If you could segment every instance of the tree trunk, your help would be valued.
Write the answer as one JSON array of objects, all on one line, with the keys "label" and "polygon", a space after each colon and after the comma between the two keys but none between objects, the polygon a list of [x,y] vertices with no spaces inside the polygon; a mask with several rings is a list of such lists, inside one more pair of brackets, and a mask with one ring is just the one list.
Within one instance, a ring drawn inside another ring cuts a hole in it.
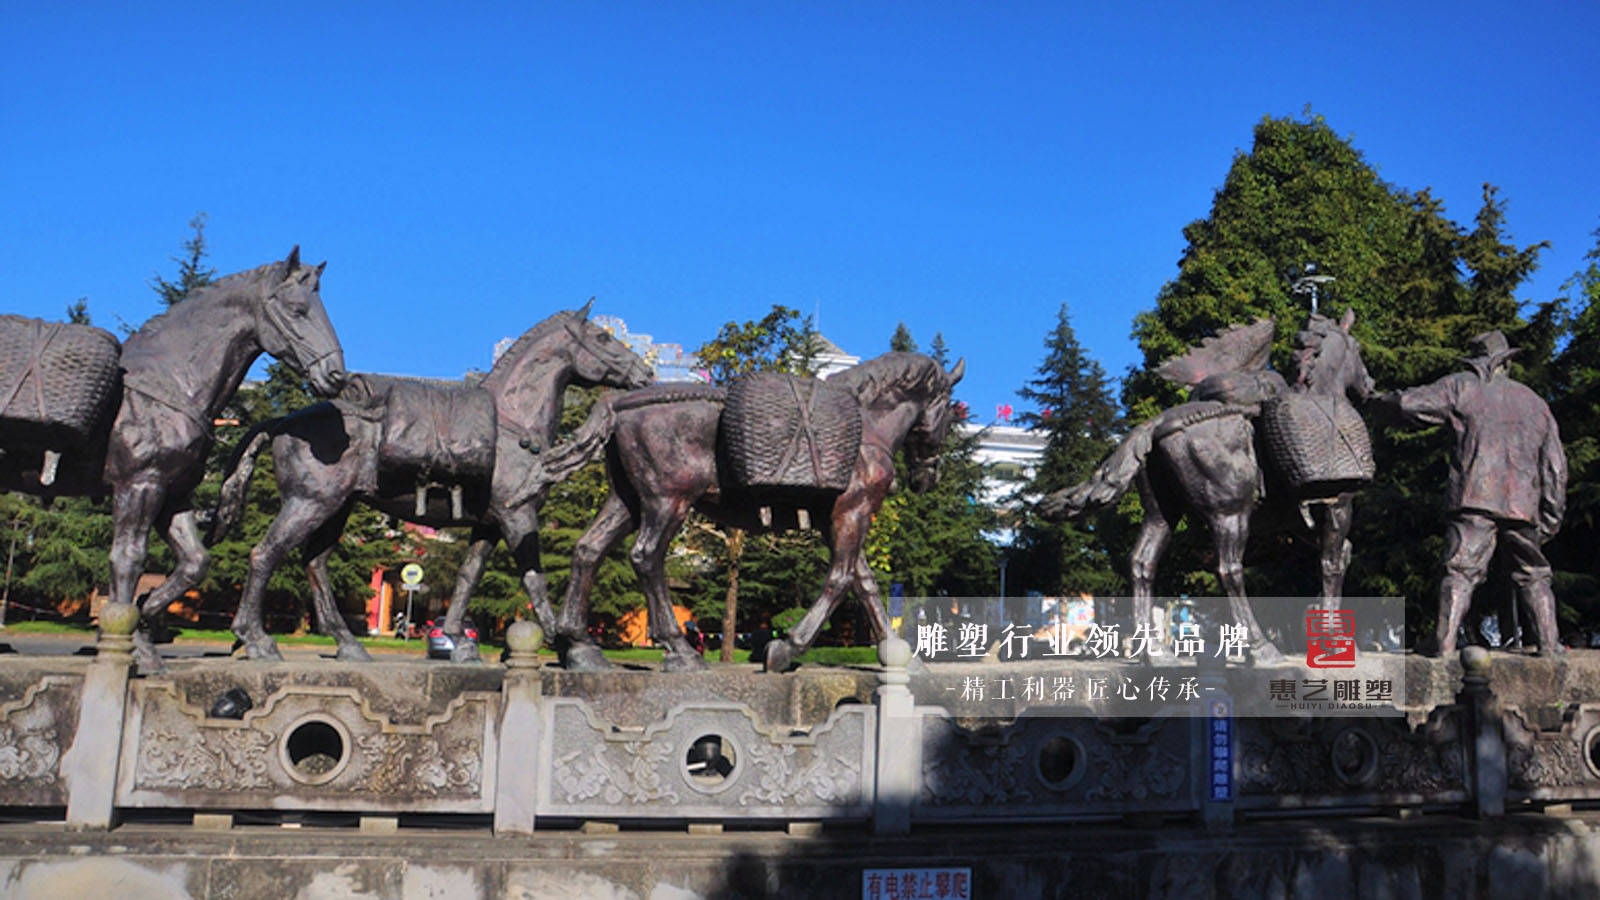
[{"label": "tree trunk", "polygon": [[745,534],[744,529],[730,528],[727,533],[727,540],[729,556],[729,582],[725,598],[725,607],[723,621],[723,636],[719,659],[723,662],[733,662],[737,630],[736,626],[739,577]]}]

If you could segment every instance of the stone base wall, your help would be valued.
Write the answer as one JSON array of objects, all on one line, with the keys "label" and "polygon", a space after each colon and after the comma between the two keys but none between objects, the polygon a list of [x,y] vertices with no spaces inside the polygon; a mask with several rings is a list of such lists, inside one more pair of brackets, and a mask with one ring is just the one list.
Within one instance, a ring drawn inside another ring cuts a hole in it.
[{"label": "stone base wall", "polygon": [[802,839],[772,832],[697,837],[627,832],[603,837],[548,833],[533,841],[423,830],[383,837],[252,828],[221,834],[138,826],[96,836],[0,827],[0,894],[15,900],[49,900],[78,896],[114,896],[158,900],[410,900],[421,897],[466,900],[707,900],[859,897],[866,869],[953,867],[971,869],[973,898],[1161,898],[1165,900],[1386,897],[1405,898],[1564,898],[1587,900],[1600,894],[1600,819],[1523,816],[1487,824],[1449,819],[1257,824],[1222,833],[1170,826],[1155,831],[1101,826],[956,830],[885,839],[851,828]]}]

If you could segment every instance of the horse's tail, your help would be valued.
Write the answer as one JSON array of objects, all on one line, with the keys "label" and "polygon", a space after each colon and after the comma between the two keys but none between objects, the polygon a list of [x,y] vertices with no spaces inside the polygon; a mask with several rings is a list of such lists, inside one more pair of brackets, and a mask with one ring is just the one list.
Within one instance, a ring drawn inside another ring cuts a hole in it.
[{"label": "horse's tail", "polygon": [[1197,401],[1172,408],[1135,427],[1085,482],[1046,496],[1038,508],[1048,519],[1073,517],[1111,504],[1129,489],[1156,443],[1174,434],[1206,421],[1233,416],[1253,416],[1259,411],[1259,406],[1211,401]]},{"label": "horse's tail", "polygon": [[277,426],[285,420],[280,418],[259,423],[250,429],[236,447],[226,469],[218,503],[212,519],[212,526],[208,544],[214,544],[227,535],[237,522],[245,502],[249,482],[255,466],[255,460],[263,445],[271,440],[276,434]]},{"label": "horse's tail", "polygon": [[1047,518],[1056,519],[1074,517],[1110,504],[1126,492],[1141,469],[1154,444],[1163,416],[1157,417],[1137,426],[1128,434],[1107,459],[1100,464],[1088,479],[1077,485],[1050,494],[1040,504],[1040,510]]},{"label": "horse's tail", "polygon": [[608,442],[614,428],[617,414],[612,396],[602,396],[595,402],[586,420],[568,439],[540,455],[537,467],[542,471],[541,480],[551,484],[560,482],[595,458]]},{"label": "horse's tail", "polygon": [[550,484],[562,481],[596,457],[610,439],[619,413],[652,405],[691,401],[722,403],[726,396],[725,389],[707,385],[668,383],[622,393],[608,393],[596,401],[586,421],[564,442],[543,453],[538,460],[539,479]]}]

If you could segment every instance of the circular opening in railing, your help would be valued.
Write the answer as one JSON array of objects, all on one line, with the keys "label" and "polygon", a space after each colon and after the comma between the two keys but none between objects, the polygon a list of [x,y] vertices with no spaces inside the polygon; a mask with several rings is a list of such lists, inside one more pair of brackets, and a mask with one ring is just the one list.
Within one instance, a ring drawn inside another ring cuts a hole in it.
[{"label": "circular opening in railing", "polygon": [[324,784],[338,776],[348,762],[350,741],[342,725],[334,721],[320,717],[307,717],[298,721],[288,729],[280,743],[280,759],[291,778],[308,785]]},{"label": "circular opening in railing", "polygon": [[1083,776],[1086,761],[1083,746],[1075,739],[1061,734],[1050,738],[1040,745],[1036,755],[1036,768],[1041,781],[1048,787],[1055,790],[1064,790],[1075,784]]},{"label": "circular opening in railing", "polygon": [[1330,750],[1330,764],[1336,779],[1345,786],[1356,787],[1367,785],[1375,779],[1378,770],[1379,750],[1376,740],[1365,730],[1355,727],[1346,727],[1334,737]]},{"label": "circular opening in railing", "polygon": [[1600,778],[1600,726],[1590,727],[1584,738],[1584,758],[1593,776]]},{"label": "circular opening in railing", "polygon": [[732,741],[720,734],[705,734],[691,741],[685,749],[683,771],[689,784],[699,790],[711,793],[719,792],[731,785],[738,760],[738,753]]}]

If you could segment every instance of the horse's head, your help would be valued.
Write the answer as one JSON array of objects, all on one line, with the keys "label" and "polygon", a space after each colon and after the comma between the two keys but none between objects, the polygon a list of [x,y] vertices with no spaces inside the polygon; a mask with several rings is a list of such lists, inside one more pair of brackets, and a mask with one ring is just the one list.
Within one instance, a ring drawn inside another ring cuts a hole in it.
[{"label": "horse's head", "polygon": [[1374,391],[1374,383],[1364,366],[1358,342],[1349,333],[1355,319],[1353,310],[1348,310],[1337,323],[1321,315],[1313,315],[1304,329],[1296,334],[1294,356],[1297,386],[1316,393],[1353,393],[1358,400],[1365,400]]},{"label": "horse's head", "polygon": [[593,297],[583,308],[561,313],[567,332],[572,336],[573,381],[582,387],[589,387],[602,385],[629,389],[647,386],[655,381],[654,369],[643,359],[618,340],[607,330],[588,320],[588,314],[593,303]]},{"label": "horse's head", "polygon": [[264,294],[256,312],[256,338],[264,351],[287,364],[308,379],[312,390],[320,396],[336,396],[346,379],[341,346],[321,302],[319,294],[320,277],[327,263],[313,267],[301,265],[298,245],[284,262],[272,266],[266,278]]},{"label": "horse's head", "polygon": [[952,400],[952,388],[964,376],[964,358],[949,372],[939,371],[935,377],[937,383],[924,400],[916,421],[909,432],[904,446],[912,490],[921,493],[929,491],[937,484],[945,441],[951,424],[956,418],[956,407]]}]

